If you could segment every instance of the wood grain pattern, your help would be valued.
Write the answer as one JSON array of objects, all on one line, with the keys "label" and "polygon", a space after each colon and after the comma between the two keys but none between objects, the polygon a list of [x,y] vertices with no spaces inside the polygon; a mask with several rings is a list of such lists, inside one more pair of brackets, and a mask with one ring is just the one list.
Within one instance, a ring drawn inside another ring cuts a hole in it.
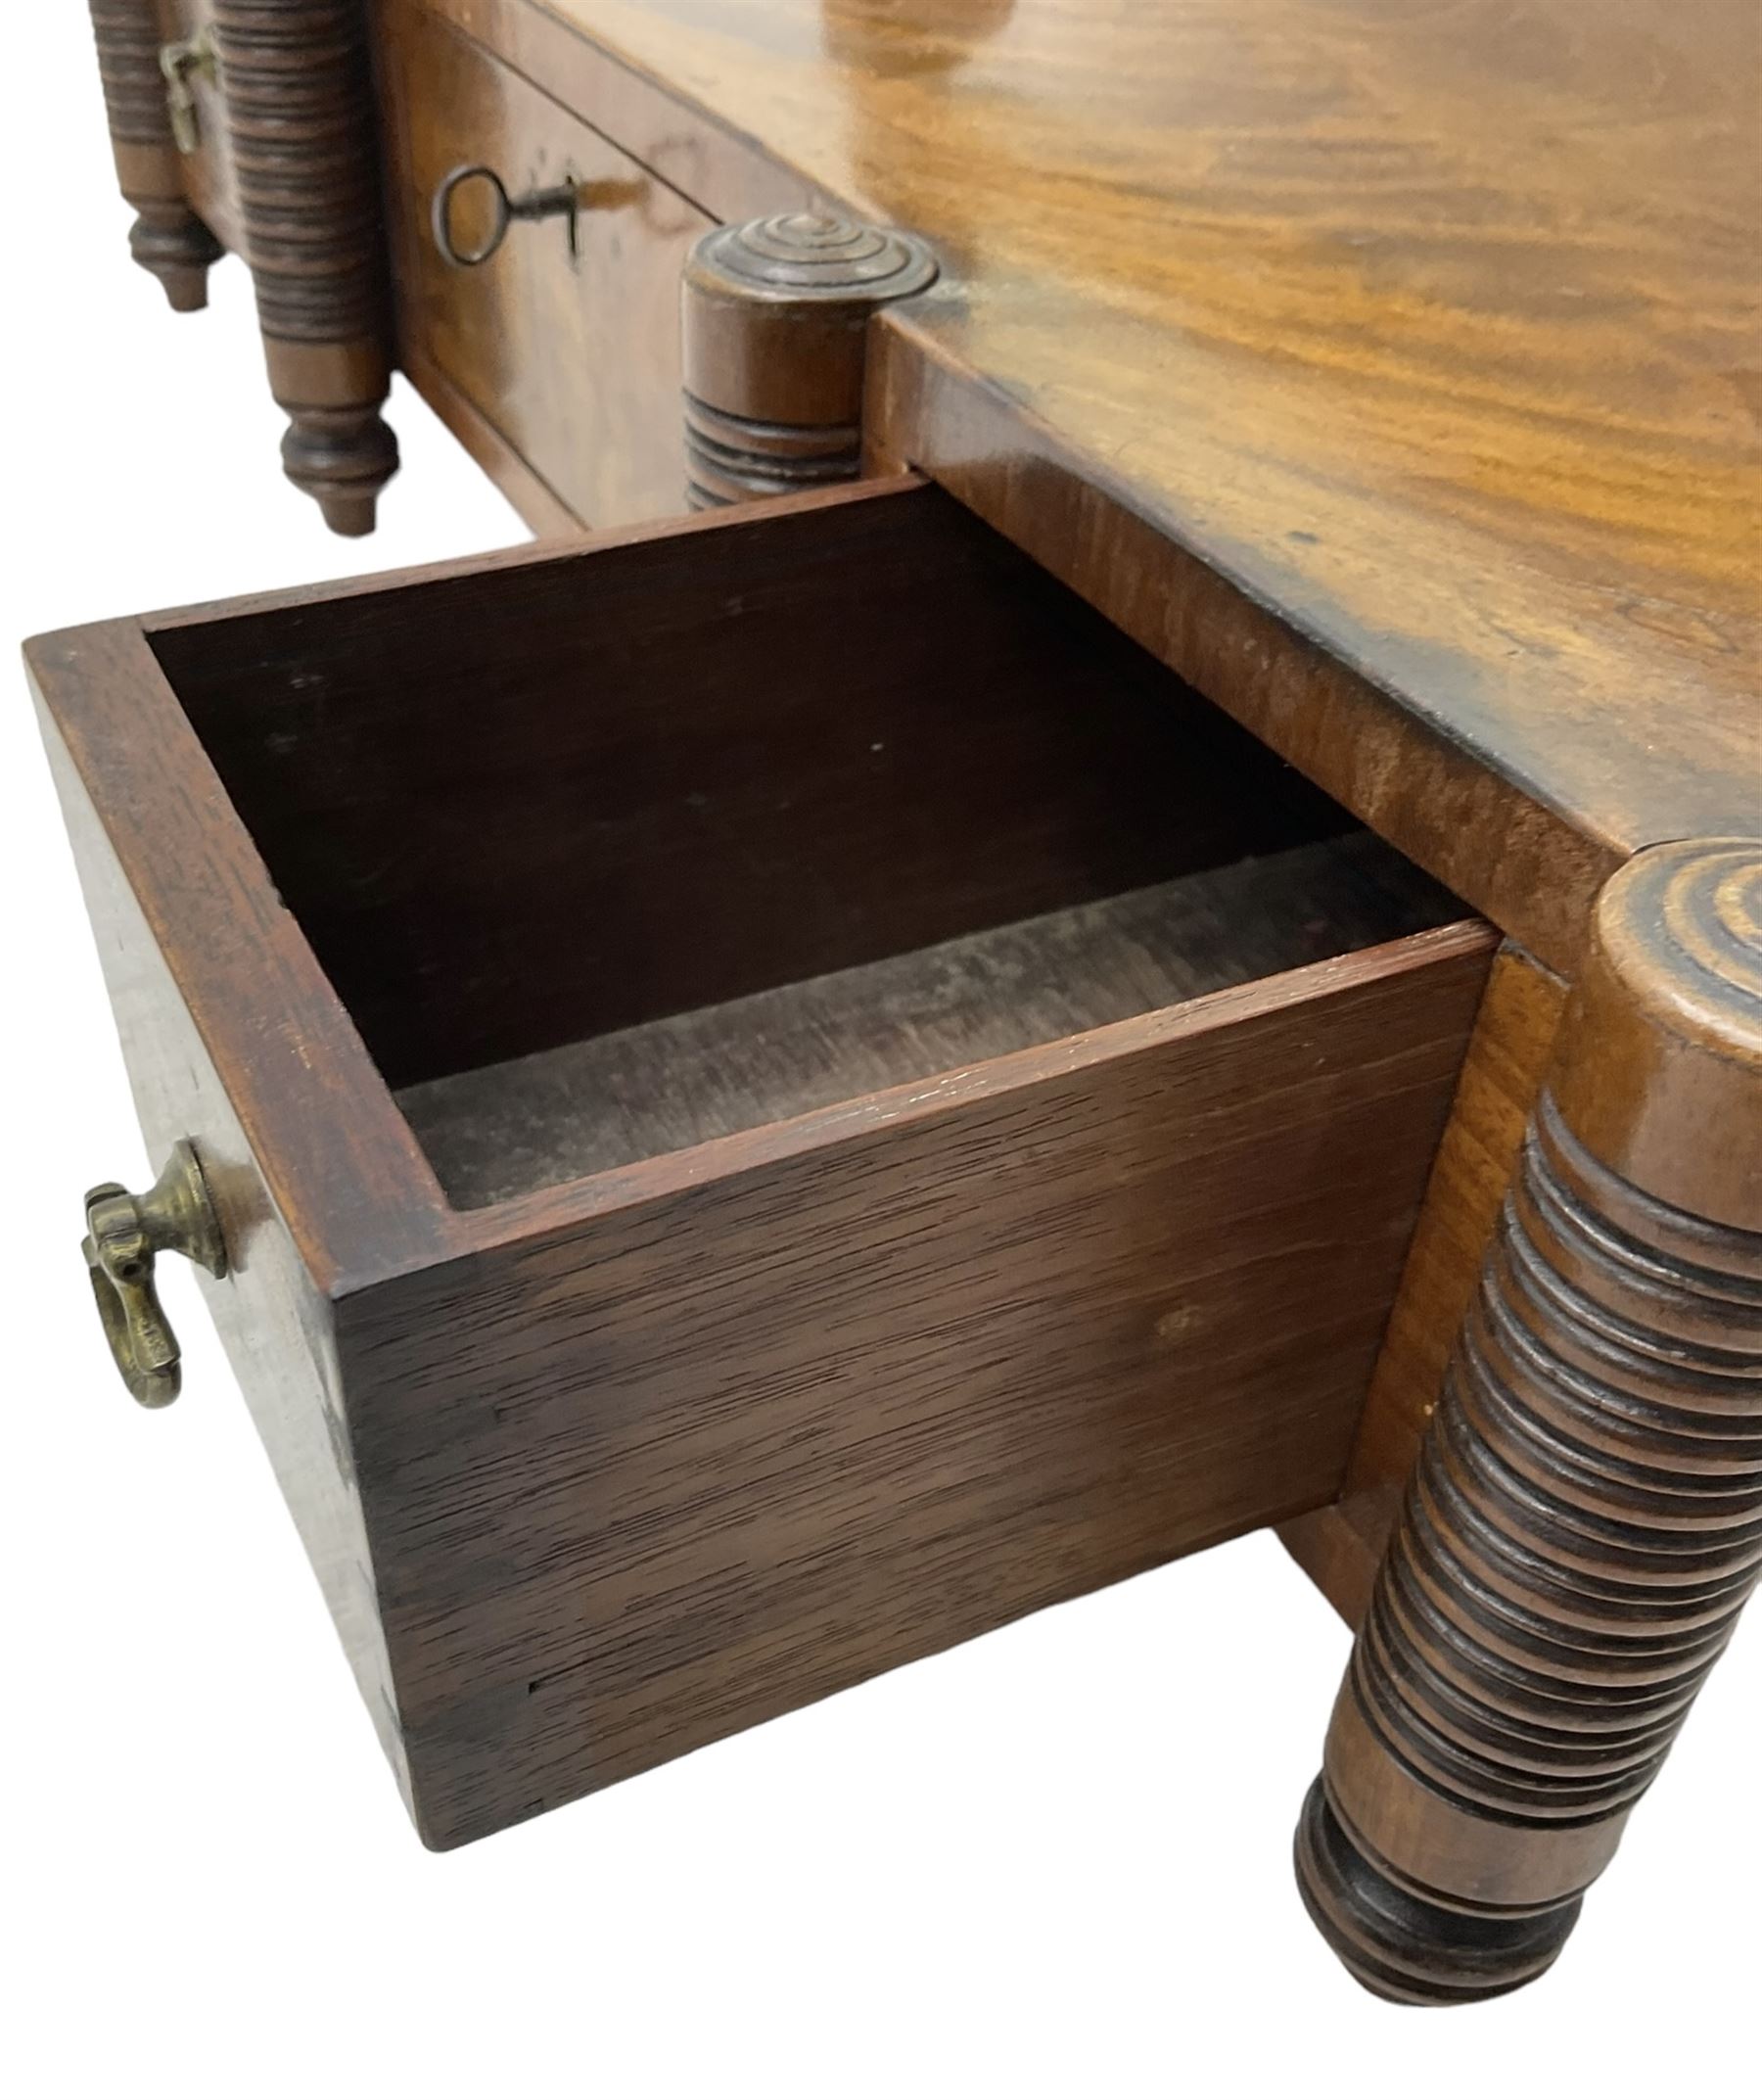
[{"label": "wood grain pattern", "polygon": [[1450,928],[471,1215],[487,1227],[481,1254],[394,1283],[345,1307],[345,1374],[425,1837],[456,1843],[1014,1616],[1328,1497],[1334,1488],[1486,963],[1485,934]]},{"label": "wood grain pattern", "polygon": [[1349,1627],[1356,1631],[1365,1619],[1387,1542],[1399,1515],[1400,1485],[1395,1488],[1343,1492],[1336,1501],[1281,1522],[1276,1528],[1280,1543]]},{"label": "wood grain pattern", "polygon": [[1494,963],[1361,1423],[1346,1487],[1353,1494],[1399,1488],[1411,1472],[1426,1423],[1443,1388],[1447,1362],[1477,1284],[1483,1255],[1517,1163],[1530,1113],[1547,1069],[1566,999],[1566,987],[1507,942]]},{"label": "wood grain pattern", "polygon": [[1447,1366],[1478,1283],[1484,1253],[1516,1165],[1530,1114],[1547,1069],[1567,995],[1564,984],[1508,942],[1495,960],[1370,1384],[1340,1504],[1281,1527],[1280,1539],[1352,1626],[1359,1624],[1427,1423],[1443,1391]]},{"label": "wood grain pattern", "polygon": [[[411,0],[393,0],[376,17],[403,333],[420,362],[436,367],[580,522],[604,526],[673,514],[686,507],[686,472],[679,421],[678,282],[690,245],[714,223],[689,199],[574,117],[552,97]],[[477,269],[450,266],[437,250],[430,227],[430,201],[447,173],[467,163],[494,166],[512,195],[575,178],[583,200],[574,260],[560,220],[514,226],[497,255]]]},{"label": "wood grain pattern", "polygon": [[1140,511],[1107,467],[1067,458],[1058,435],[1008,397],[970,387],[958,368],[937,356],[895,350],[898,309],[877,319],[869,382],[887,397],[869,403],[864,425],[885,456],[919,463],[959,499],[1398,848],[1523,942],[1551,967],[1571,973],[1597,889],[1619,864],[1620,853],[1581,832],[1553,805],[1517,792],[1467,744],[1430,726],[1399,694],[1383,690],[1299,630],[1279,606],[1260,603]]},{"label": "wood grain pattern", "polygon": [[695,201],[716,219],[732,223],[780,211],[814,209],[830,200],[772,157],[760,140],[716,122],[684,92],[622,61],[560,15],[530,0],[421,0],[428,14],[463,32],[602,134],[678,194]]},{"label": "wood grain pattern", "polygon": [[229,614],[214,622],[154,623],[154,644],[331,978],[394,1087],[553,1046],[1344,828],[1341,814],[939,491],[906,482],[845,504],[749,509],[739,532],[661,532]]},{"label": "wood grain pattern", "polygon": [[[1757,455],[1750,416],[1762,167],[1752,148],[1759,18],[1745,0],[1623,0],[1590,14],[1569,0],[1466,0],[1444,11],[1367,0],[1166,0],[1103,18],[1072,0],[920,0],[884,8],[868,0],[547,0],[547,11],[700,107],[853,211],[921,233],[945,260],[942,287],[876,324],[893,369],[875,410],[887,454],[943,479],[1079,587],[1126,559],[1175,668],[1316,775],[1342,801],[1553,966],[1569,970],[1595,889],[1630,851],[1656,840],[1754,825]],[[1204,630],[1191,625],[1192,592],[1153,588],[1168,559],[1218,579]]]},{"label": "wood grain pattern", "polygon": [[1762,842],[1730,840],[1660,847],[1638,857],[1608,885],[1507,1202],[1358,1640],[1298,1836],[1299,1881],[1317,1923],[1354,1976],[1382,1996],[1451,2004],[1517,1987],[1551,1964],[1576,1921],[1585,1889],[1612,1857],[1629,1812],[1655,1777],[1762,1568]]},{"label": "wood grain pattern", "polygon": [[[212,763],[285,731],[290,678],[440,627],[442,649],[483,629],[544,640],[532,612],[564,580],[579,609],[603,568],[610,603],[703,564],[727,628],[730,577],[794,621],[801,565],[791,533],[872,552],[911,518],[945,553],[980,529],[932,491],[912,487],[819,495],[406,577],[44,637],[29,654],[73,783],[139,918],[97,904],[118,971],[155,962],[173,1026],[124,1029],[154,1141],[189,1136],[215,1162],[238,1272],[221,1330],[285,1464],[315,1560],[342,1538],[347,1579],[326,1581],[371,1695],[401,1743],[419,1824],[433,1843],[455,1843],[1011,1616],[1333,1496],[1493,946],[1484,927],[1450,925],[469,1212],[451,1209],[295,914],[280,866],[300,827],[253,838]],[[1222,812],[1203,723],[1177,695],[1153,707],[1128,675],[1084,696],[1086,720],[1123,706],[1169,744],[1178,850],[1222,849],[1280,810]],[[1018,676],[1009,608],[1044,640],[1048,585],[1007,548],[968,550],[975,603],[1001,586],[962,661],[976,694]],[[383,747],[401,765],[432,719],[432,666],[391,683],[407,729]],[[861,604],[888,564],[859,559],[807,586]],[[1139,795],[1136,768],[1058,766],[1079,805],[1106,779]],[[817,632],[839,666],[849,665],[850,604]],[[177,681],[206,663],[230,678],[180,706]],[[848,679],[817,684],[821,710],[849,707]],[[1032,875],[1055,823],[1016,859]]]},{"label": "wood grain pattern", "polygon": [[448,1074],[398,1093],[398,1103],[455,1205],[472,1208],[974,1065],[1453,920],[1455,901],[1368,835],[1358,831],[1037,915],[498,1063]]},{"label": "wood grain pattern", "polygon": [[[256,1165],[267,1201],[282,1219],[317,1291],[326,1295],[409,1261],[437,1258],[447,1249],[441,1192],[243,825],[137,621],[118,621],[38,636],[25,645],[25,664],[55,736],[51,752],[64,751],[141,914],[125,939],[97,927],[101,945],[115,945],[118,957],[161,956]],[[134,1083],[178,1095],[177,1061],[149,1035]],[[158,1150],[185,1135],[209,1143],[206,1127],[171,1131],[157,1123],[147,1134]]]},{"label": "wood grain pattern", "polygon": [[[386,1193],[384,1223],[374,1234],[374,1261],[397,1260],[396,1219],[425,1171],[406,1136],[401,1156],[388,1161],[373,1137],[371,1103],[357,1101],[349,1042],[260,869],[132,622],[32,644],[32,670],[44,733],[149,1154],[163,1157],[180,1138],[196,1136],[229,1253],[227,1279],[197,1277],[406,1801],[408,1777],[371,1555],[350,1455],[348,1411],[336,1346],[337,1259],[359,1258],[348,1242],[348,1220]],[[110,1399],[116,1388],[96,1323],[82,1347],[69,1336],[69,1369]],[[328,1250],[312,1223],[317,1212],[343,1223]]]},{"label": "wood grain pattern", "polygon": [[426,354],[413,338],[403,341],[398,359],[408,379],[436,414],[498,489],[535,537],[567,537],[584,531],[584,523],[501,433]]}]

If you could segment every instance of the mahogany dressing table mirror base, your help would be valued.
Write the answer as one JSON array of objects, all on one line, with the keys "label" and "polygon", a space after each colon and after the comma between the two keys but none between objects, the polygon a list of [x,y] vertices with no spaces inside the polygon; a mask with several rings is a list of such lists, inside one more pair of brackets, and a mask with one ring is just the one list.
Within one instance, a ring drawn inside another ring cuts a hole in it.
[{"label": "mahogany dressing table mirror base", "polygon": [[[421,1833],[457,1844],[901,1661],[1249,1528],[1271,1523],[1358,1632],[1295,1846],[1302,1899],[1354,1977],[1391,1999],[1446,2005],[1512,1989],[1550,1966],[1725,1643],[1762,1562],[1762,761],[1754,584],[1739,552],[1756,494],[1724,370],[1759,190],[1733,89],[1756,70],[1736,6],[1681,23],[1638,0],[1595,51],[1571,40],[1564,0],[1523,10],[1565,40],[1555,72],[1517,81],[1503,10],[1404,25],[1374,8],[1158,8],[1100,36],[1072,4],[751,0],[715,23],[666,0],[89,0],[132,251],[185,312],[225,251],[251,267],[289,476],[340,533],[368,532],[397,450],[379,411],[399,365],[550,543],[498,558],[49,635],[27,651],[148,1141],[167,1172],[148,1195],[93,1190],[85,1245],[106,1336],[137,1399],[176,1394],[155,1261],[193,1259]],[[1416,167],[1411,190],[1369,179],[1342,141]]]}]

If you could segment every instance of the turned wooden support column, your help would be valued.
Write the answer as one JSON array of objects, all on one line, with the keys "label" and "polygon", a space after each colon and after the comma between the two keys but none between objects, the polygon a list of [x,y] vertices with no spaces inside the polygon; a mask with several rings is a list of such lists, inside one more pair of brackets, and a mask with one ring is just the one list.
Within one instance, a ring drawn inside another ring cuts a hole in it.
[{"label": "turned wooden support column", "polygon": [[937,263],[922,243],[902,232],[857,223],[836,214],[800,212],[716,229],[698,241],[683,275],[682,321],[688,493],[693,508],[705,508],[857,479],[861,468],[861,421],[867,322],[878,306],[924,290],[937,276]]},{"label": "turned wooden support column", "polygon": [[1297,1839],[1298,1877],[1313,1917],[1350,1971],[1376,1993],[1418,2003],[1451,2003],[1493,1995],[1532,1980],[1552,1963],[1731,1631],[1762,1563],[1762,841],[1664,845],[1641,854],[1608,882],[1517,1169],[1348,1669]]},{"label": "turned wooden support column", "polygon": [[332,530],[352,537],[372,531],[378,491],[397,469],[396,441],[379,413],[391,380],[389,281],[362,0],[215,0],[214,30],[220,79],[239,188],[246,256],[252,270],[272,393],[291,419],[281,451],[288,478],[316,499]]},{"label": "turned wooden support column", "polygon": [[207,306],[207,270],[223,253],[211,232],[186,202],[180,155],[173,138],[160,55],[162,35],[155,0],[88,0],[118,185],[137,214],[128,238],[133,260],[158,279],[173,311],[194,311]]}]

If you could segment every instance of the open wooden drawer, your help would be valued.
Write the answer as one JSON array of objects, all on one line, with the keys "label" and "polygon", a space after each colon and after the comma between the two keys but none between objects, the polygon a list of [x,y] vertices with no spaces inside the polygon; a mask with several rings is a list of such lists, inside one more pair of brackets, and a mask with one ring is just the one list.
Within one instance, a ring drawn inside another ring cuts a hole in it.
[{"label": "open wooden drawer", "polygon": [[228,1252],[226,1277],[204,1285],[426,1839],[454,1843],[1024,1612],[1332,1498],[1486,969],[1492,937],[1439,891],[939,490],[901,481],[379,581],[70,631],[28,651],[149,1143],[194,1143]]}]

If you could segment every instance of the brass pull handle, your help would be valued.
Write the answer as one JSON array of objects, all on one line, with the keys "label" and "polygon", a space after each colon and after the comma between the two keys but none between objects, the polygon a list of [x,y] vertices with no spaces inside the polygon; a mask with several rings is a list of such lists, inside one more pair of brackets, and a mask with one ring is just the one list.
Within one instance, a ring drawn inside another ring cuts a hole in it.
[{"label": "brass pull handle", "polygon": [[[580,203],[580,186],[572,179],[549,188],[533,189],[512,199],[498,174],[486,164],[466,164],[454,168],[437,188],[431,210],[431,222],[437,247],[447,261],[456,267],[477,267],[496,254],[514,220],[533,221],[558,216],[566,219],[569,251],[572,260],[578,256],[578,219]],[[471,181],[487,184],[490,193],[490,220],[488,230],[475,246],[461,249],[452,237],[452,204],[459,191]]]},{"label": "brass pull handle", "polygon": [[167,1405],[177,1397],[181,1385],[180,1347],[158,1300],[153,1272],[158,1253],[180,1252],[218,1280],[228,1273],[224,1238],[198,1155],[189,1141],[179,1141],[160,1181],[144,1195],[134,1195],[117,1184],[100,1185],[85,1197],[86,1237],[82,1247],[97,1307],[119,1373],[135,1400],[149,1409]]},{"label": "brass pull handle", "polygon": [[193,83],[199,75],[211,81],[216,78],[217,59],[210,28],[206,24],[191,37],[162,44],[158,58],[166,85],[166,100],[174,141],[180,153],[187,155],[197,152],[200,143],[198,112]]}]

